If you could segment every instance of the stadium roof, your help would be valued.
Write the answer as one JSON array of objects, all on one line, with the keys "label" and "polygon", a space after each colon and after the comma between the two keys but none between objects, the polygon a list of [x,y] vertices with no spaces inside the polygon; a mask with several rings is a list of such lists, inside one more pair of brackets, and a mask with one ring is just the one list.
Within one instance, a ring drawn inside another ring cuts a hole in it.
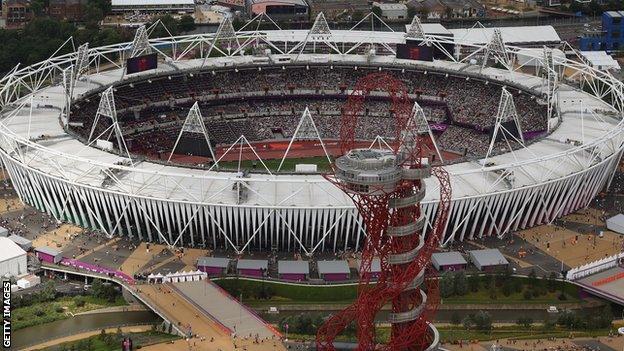
[{"label": "stadium roof", "polygon": [[0,263],[26,254],[24,250],[13,241],[5,237],[0,237]]},{"label": "stadium roof", "polygon": [[455,251],[451,252],[440,252],[432,254],[432,260],[438,267],[442,266],[461,265],[467,264],[467,262],[461,253]]},{"label": "stadium roof", "polygon": [[150,6],[154,7],[157,6],[180,5],[190,5],[195,6],[195,0],[111,0],[111,4],[113,7],[117,6],[121,7],[126,6]]},{"label": "stadium roof", "polygon": [[210,267],[227,268],[229,264],[230,260],[230,259],[226,258],[214,257],[200,257],[197,261],[197,265],[200,266]]},{"label": "stadium roof", "polygon": [[[513,27],[499,27],[504,42],[507,44],[540,43],[558,43],[562,41],[553,26],[515,26]],[[486,44],[490,41],[494,32],[494,28],[461,28],[459,29],[449,29],[450,32],[454,34],[454,38],[459,41],[477,44]]]},{"label": "stadium roof", "polygon": [[41,246],[43,247],[39,247],[35,248],[35,251],[50,255],[51,256],[57,256],[61,254],[62,254],[62,252],[48,246]]},{"label": "stadium roof", "polygon": [[237,269],[241,269],[262,270],[267,270],[268,268],[268,260],[250,259],[239,259],[237,263]]},{"label": "stadium roof", "polygon": [[298,261],[278,261],[278,274],[304,274],[308,275],[310,270],[308,261],[296,260]]},{"label": "stadium roof", "polygon": [[317,264],[319,274],[349,274],[350,270],[348,264],[346,260],[328,260],[324,261],[318,261]]},{"label": "stadium roof", "polygon": [[[442,24],[438,23],[422,23],[423,31],[424,29],[425,34],[434,35],[452,35],[452,33],[445,27]],[[411,24],[406,24],[405,27],[406,32],[408,32],[411,26]]]},{"label": "stadium roof", "polygon": [[504,265],[508,264],[508,262],[498,249],[485,249],[481,250],[475,250],[469,251],[471,257],[475,262],[474,263],[481,267],[490,266]]}]

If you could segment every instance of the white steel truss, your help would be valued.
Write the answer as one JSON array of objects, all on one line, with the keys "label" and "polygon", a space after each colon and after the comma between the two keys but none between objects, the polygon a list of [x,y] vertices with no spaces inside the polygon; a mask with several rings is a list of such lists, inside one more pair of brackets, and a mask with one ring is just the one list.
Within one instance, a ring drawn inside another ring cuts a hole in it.
[{"label": "white steel truss", "polygon": [[[488,150],[485,158],[486,162],[490,157],[494,149],[496,141],[500,133],[507,143],[510,151],[514,152],[510,144],[510,139],[517,142],[524,147],[524,140],[522,128],[520,124],[519,117],[514,103],[512,94],[504,87],[501,90],[501,98],[500,96],[498,111],[496,117],[494,129]],[[517,130],[518,136],[516,136],[503,125],[503,123],[513,121]]]},{"label": "white steel truss", "polygon": [[74,65],[75,69],[74,75],[75,79],[79,78],[87,72],[88,72],[90,64],[89,59],[89,49],[88,42],[79,46],[76,52],[76,60]]},{"label": "white steel truss", "polygon": [[418,15],[415,15],[406,33],[406,38],[411,39],[424,40],[426,39],[426,35]]},{"label": "white steel truss", "polygon": [[559,109],[559,76],[555,64],[552,50],[548,48],[544,47],[544,75],[546,86],[547,104],[548,132],[551,128],[551,124],[550,122],[552,118],[560,118]]},{"label": "white steel truss", "polygon": [[506,68],[506,69],[511,70],[512,68],[509,55],[506,47],[503,41],[501,32],[499,28],[495,28],[492,36],[489,42],[485,48],[485,52],[483,57],[482,68],[486,68],[489,59],[494,59],[495,62],[500,64]]},{"label": "white steel truss", "polygon": [[[211,55],[214,49],[220,44],[225,43],[225,53],[229,54],[232,53],[233,49],[238,49],[241,45],[235,30],[231,21],[229,17],[225,16],[221,22],[217,30],[213,40],[209,42],[209,47],[203,61],[202,68],[206,61]],[[220,51],[224,48],[219,48]]]},{"label": "white steel truss", "polygon": [[[101,99],[96,113],[88,140],[89,145],[90,144],[101,137],[109,131],[109,137],[113,132],[116,138],[119,155],[125,154],[131,161],[131,157],[126,145],[124,137],[118,122],[113,90],[112,85],[102,93]],[[102,116],[110,119],[111,125],[94,138],[94,134],[97,129],[98,123]]]},{"label": "white steel truss", "polygon": [[[431,130],[424,111],[420,105],[415,101],[412,109],[411,116],[406,125],[406,133],[410,134],[407,139],[410,143],[414,143],[420,138],[418,136],[427,135],[434,147],[434,150],[441,164],[444,162],[442,155],[439,149],[435,138]],[[413,147],[416,145],[410,145],[407,147]]]},{"label": "white steel truss", "polygon": [[340,53],[340,51],[336,45],[332,32],[323,13],[321,11],[317,16],[312,26],[308,32],[305,38],[299,45],[299,52],[297,58],[303,53],[308,43],[312,43],[315,49],[317,43],[321,43],[327,45],[332,51],[336,53]]},{"label": "white steel truss", "polygon": [[317,140],[320,142],[321,146],[329,164],[331,164],[331,159],[327,151],[323,140],[318,130],[310,112],[307,105],[292,136],[289,143],[287,148],[281,160],[277,171],[280,171],[285,160],[286,159],[294,141],[297,140]]},{"label": "white steel truss", "polygon": [[68,122],[71,109],[71,104],[73,96],[74,86],[75,82],[74,71],[75,73],[74,66],[69,66],[62,71],[62,83],[65,96],[65,104],[63,116],[62,121],[65,126]]},{"label": "white steel truss", "polygon": [[184,133],[202,134],[209,150],[212,159],[215,163],[216,167],[218,168],[215,155],[212,147],[207,129],[206,129],[198,102],[195,102],[189,111],[174,145],[168,158],[167,162],[170,162],[173,155],[178,145],[181,138]]},{"label": "white steel truss", "polygon": [[152,47],[149,42],[148,33],[147,29],[146,29],[145,25],[141,25],[141,26],[137,28],[132,44],[130,57],[135,57],[143,55],[152,53]]}]

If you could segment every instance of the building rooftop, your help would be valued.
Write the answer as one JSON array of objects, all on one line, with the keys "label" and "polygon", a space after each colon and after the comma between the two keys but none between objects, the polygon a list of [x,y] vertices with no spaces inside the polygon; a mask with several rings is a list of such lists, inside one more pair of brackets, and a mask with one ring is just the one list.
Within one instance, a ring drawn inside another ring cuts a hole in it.
[{"label": "building rooftop", "polygon": [[195,0],[111,0],[112,7],[119,6],[158,6],[179,5],[184,5],[195,6]]},{"label": "building rooftop", "polygon": [[[371,263],[371,273],[379,273],[381,272],[381,268],[380,259],[378,258],[373,258],[372,262]],[[361,266],[362,260],[357,260],[357,267],[359,273],[361,270]]]},{"label": "building rooftop", "polygon": [[348,264],[346,260],[334,260],[330,261],[317,261],[318,270],[319,274],[349,274],[350,270]]},{"label": "building rooftop", "polygon": [[[503,27],[499,27],[503,41],[507,44],[538,43],[560,43],[561,39],[555,30],[553,26],[525,26]],[[458,29],[449,29],[450,32],[454,34],[454,38],[458,41],[463,42],[467,42],[475,44],[484,44],[489,43],[493,35],[495,28],[460,28]]]},{"label": "building rooftop", "polygon": [[387,10],[407,10],[407,6],[405,4],[393,3],[377,3],[374,5],[382,10],[382,11]]},{"label": "building rooftop", "polygon": [[246,259],[239,259],[237,263],[237,269],[242,269],[263,270],[267,270],[268,268],[268,260]]},{"label": "building rooftop", "polygon": [[0,263],[26,254],[24,250],[13,241],[5,237],[0,237]]},{"label": "building rooftop", "polygon": [[480,266],[489,266],[504,265],[508,264],[508,262],[498,249],[484,249],[482,250],[474,250],[469,252],[474,260],[479,263]]},{"label": "building rooftop", "polygon": [[278,261],[278,274],[304,274],[308,275],[310,270],[309,269],[309,262],[300,260],[298,261]]},{"label": "building rooftop", "polygon": [[41,246],[43,247],[38,247],[34,249],[36,250],[34,251],[39,252],[53,256],[56,256],[62,254],[62,252],[48,246]]},{"label": "building rooftop", "polygon": [[442,266],[457,265],[467,264],[467,262],[461,253],[455,251],[451,252],[440,252],[432,254],[432,259],[438,266]]},{"label": "building rooftop", "polygon": [[214,267],[223,268],[227,268],[229,264],[230,259],[226,258],[214,257],[200,257],[197,261],[197,265],[199,266]]},{"label": "building rooftop", "polygon": [[32,243],[32,241],[28,239],[18,235],[11,235],[7,238],[19,245],[28,245]]}]

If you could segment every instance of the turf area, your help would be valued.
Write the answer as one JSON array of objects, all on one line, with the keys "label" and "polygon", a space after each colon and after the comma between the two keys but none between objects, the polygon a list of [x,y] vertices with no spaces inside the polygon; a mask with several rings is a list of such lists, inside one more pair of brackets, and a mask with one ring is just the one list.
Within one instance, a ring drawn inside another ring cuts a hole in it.
[{"label": "turf area", "polygon": [[[294,172],[296,164],[316,164],[319,172],[329,171],[330,167],[326,157],[308,157],[304,158],[289,158],[285,160],[280,171],[289,172]],[[265,170],[260,161],[244,160],[241,163],[241,169],[253,169],[255,163],[255,170]],[[263,161],[268,169],[272,172],[276,172],[279,167],[281,159],[269,159]],[[228,170],[232,169],[237,171],[238,167],[238,161],[220,161],[219,165],[221,169]]]}]

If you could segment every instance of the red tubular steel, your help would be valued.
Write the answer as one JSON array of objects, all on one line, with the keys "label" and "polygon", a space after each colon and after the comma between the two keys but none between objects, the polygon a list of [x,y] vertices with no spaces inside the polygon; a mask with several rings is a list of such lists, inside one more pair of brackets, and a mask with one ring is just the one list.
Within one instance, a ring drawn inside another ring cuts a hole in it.
[{"label": "red tubular steel", "polygon": [[[389,225],[398,226],[413,222],[422,214],[420,204],[393,209],[388,206],[389,199],[406,197],[422,186],[421,180],[401,180],[394,191],[373,195],[355,192],[348,189],[332,175],[325,176],[351,197],[363,220],[367,234],[361,253],[362,257],[357,299],[354,303],[339,313],[329,318],[317,333],[317,350],[334,350],[333,341],[350,323],[356,323],[357,328],[358,350],[366,351],[377,350],[425,350],[431,345],[432,339],[428,322],[437,309],[439,299],[437,279],[430,279],[433,273],[430,264],[431,254],[438,245],[446,225],[451,197],[451,189],[448,175],[442,167],[436,167],[431,170],[440,183],[440,202],[437,208],[436,219],[415,259],[407,264],[388,264],[389,255],[410,251],[420,244],[421,237],[418,233],[399,237],[392,237],[384,234]],[[394,154],[398,154],[402,146],[400,141],[411,116],[412,105],[405,86],[400,80],[386,73],[374,73],[364,77],[358,81],[343,110],[341,128],[341,150],[344,155],[354,148],[358,117],[362,112],[365,99],[373,90],[388,93],[396,129]],[[420,289],[406,289],[422,270],[426,270],[426,281],[427,299],[425,308],[417,318],[403,323],[393,323],[389,343],[379,346],[375,339],[375,317],[384,305],[391,303],[393,313],[405,312],[420,305],[422,301]],[[421,161],[421,147],[429,136],[418,137],[415,146],[410,150],[401,149],[407,157],[400,166],[404,168],[423,168]],[[376,284],[370,284],[371,274],[361,274],[370,271],[372,259],[376,257],[380,259],[382,271]]]}]

